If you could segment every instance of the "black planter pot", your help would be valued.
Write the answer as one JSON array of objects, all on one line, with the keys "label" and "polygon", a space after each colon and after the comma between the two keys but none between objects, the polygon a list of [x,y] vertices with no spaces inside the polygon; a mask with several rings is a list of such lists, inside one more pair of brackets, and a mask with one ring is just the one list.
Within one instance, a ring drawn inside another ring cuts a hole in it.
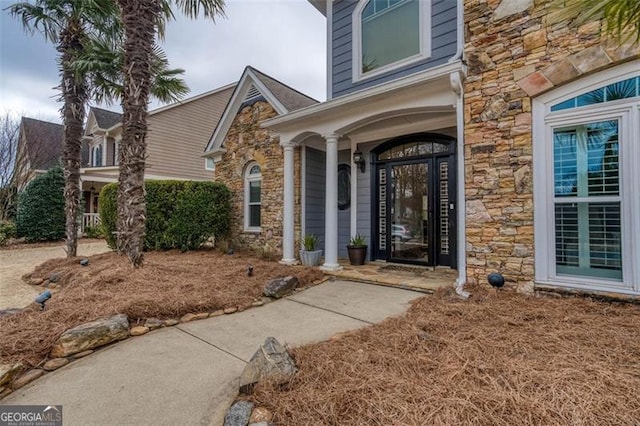
[{"label": "black planter pot", "polygon": [[353,246],[347,245],[348,255],[351,265],[364,265],[366,258],[367,250],[368,246],[355,247]]}]

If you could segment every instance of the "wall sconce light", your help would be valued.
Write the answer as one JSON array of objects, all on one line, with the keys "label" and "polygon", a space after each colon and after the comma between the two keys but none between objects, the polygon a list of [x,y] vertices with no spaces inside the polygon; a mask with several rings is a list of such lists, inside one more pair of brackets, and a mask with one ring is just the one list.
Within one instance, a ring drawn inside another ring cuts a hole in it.
[{"label": "wall sconce light", "polygon": [[353,154],[353,161],[359,168],[362,173],[365,173],[366,163],[363,153],[358,150],[356,150]]}]

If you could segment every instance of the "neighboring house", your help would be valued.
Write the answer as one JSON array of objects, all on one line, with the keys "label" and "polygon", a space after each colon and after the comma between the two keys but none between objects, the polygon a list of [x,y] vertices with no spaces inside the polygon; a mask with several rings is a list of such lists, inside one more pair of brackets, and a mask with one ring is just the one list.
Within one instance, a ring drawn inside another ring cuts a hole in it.
[{"label": "neighboring house", "polygon": [[[227,142],[226,128],[216,132],[205,153],[217,161],[216,177],[226,181],[232,176],[237,195],[239,241],[253,232],[259,245],[271,238],[282,244],[282,263],[296,262],[296,245],[302,234],[313,233],[321,238],[325,270],[339,269],[349,237],[359,232],[369,241],[369,260],[452,268],[458,271],[458,284],[484,282],[489,272],[500,272],[521,291],[531,291],[536,287],[640,295],[640,248],[633,236],[640,234],[640,151],[640,48],[636,45],[618,46],[601,38],[599,21],[575,30],[549,21],[549,2],[527,0],[479,1],[357,0],[309,1],[327,17],[327,101],[298,108],[278,110],[263,91],[266,102],[243,110],[238,107],[248,96],[246,87],[227,112],[235,117]],[[256,190],[269,176],[276,180],[268,202]],[[256,146],[269,146],[268,160]],[[281,156],[282,163],[269,161]],[[217,175],[225,167],[227,176]]]},{"label": "neighboring house", "polygon": [[[295,163],[293,174],[286,176],[282,148],[267,130],[259,126],[265,120],[283,115],[319,103],[313,99],[251,67],[246,67],[222,116],[206,147],[204,157],[215,164],[215,180],[225,183],[233,192],[233,207],[232,240],[235,245],[253,248],[265,254],[278,254],[282,253],[283,230],[282,226],[284,214],[289,214],[300,236],[301,158],[301,149],[289,151]],[[294,212],[284,213],[282,201],[283,183],[294,187]]]},{"label": "neighboring house", "polygon": [[[147,120],[148,132],[146,140],[147,146],[147,158],[145,166],[145,179],[209,180],[213,178],[213,162],[202,159],[202,148],[216,126],[236,84],[231,84],[149,112]],[[85,215],[83,226],[96,224],[99,219],[98,212],[98,196],[101,189],[107,183],[117,182],[119,173],[118,166],[119,147],[121,139],[121,114],[93,107],[91,107],[86,125],[83,149],[83,166],[81,170],[82,185],[85,202]]]},{"label": "neighboring house", "polygon": [[61,161],[63,150],[64,127],[60,124],[24,117],[21,118],[20,130],[14,176],[16,180],[16,186],[18,191],[22,191],[32,179],[56,165],[62,165]]}]

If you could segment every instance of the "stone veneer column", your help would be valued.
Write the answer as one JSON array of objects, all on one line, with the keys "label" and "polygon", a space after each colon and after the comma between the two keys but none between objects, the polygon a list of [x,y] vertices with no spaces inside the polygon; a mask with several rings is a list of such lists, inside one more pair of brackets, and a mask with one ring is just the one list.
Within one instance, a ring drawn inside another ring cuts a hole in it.
[{"label": "stone veneer column", "polygon": [[338,136],[334,134],[324,135],[326,142],[326,172],[325,199],[326,203],[325,208],[325,262],[321,267],[322,270],[334,271],[342,268],[337,262],[338,246],[338,209],[337,205],[338,201],[337,186],[338,162]]},{"label": "stone veneer column", "polygon": [[294,198],[295,200],[294,187],[294,146],[290,144],[283,144],[284,158],[284,200],[283,223],[283,256],[280,264],[293,264],[297,263],[295,256],[295,243],[294,239],[295,227]]}]

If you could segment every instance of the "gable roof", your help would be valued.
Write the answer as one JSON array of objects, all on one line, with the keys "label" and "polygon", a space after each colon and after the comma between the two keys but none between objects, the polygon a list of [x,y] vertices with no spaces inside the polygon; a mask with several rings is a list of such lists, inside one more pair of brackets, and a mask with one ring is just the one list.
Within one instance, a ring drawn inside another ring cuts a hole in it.
[{"label": "gable roof", "polygon": [[115,112],[95,107],[91,107],[90,112],[93,112],[96,122],[99,128],[104,129],[109,129],[117,124],[121,122],[122,114]]},{"label": "gable roof", "polygon": [[254,68],[249,66],[248,68],[253,72],[280,103],[286,108],[287,112],[291,112],[320,102],[298,91],[283,83],[278,81]]},{"label": "gable roof", "polygon": [[22,117],[21,124],[21,135],[20,140],[26,144],[26,151],[29,161],[31,170],[46,170],[56,165],[62,156],[64,135],[64,127],[59,124],[35,119],[26,117]]},{"label": "gable roof", "polygon": [[254,99],[258,96],[263,97],[274,109],[279,116],[291,112],[319,103],[318,101],[269,76],[250,66],[247,66],[238,82],[221,118],[216,127],[205,149],[205,154],[213,154],[220,151],[225,137],[238,111],[248,99]]}]

